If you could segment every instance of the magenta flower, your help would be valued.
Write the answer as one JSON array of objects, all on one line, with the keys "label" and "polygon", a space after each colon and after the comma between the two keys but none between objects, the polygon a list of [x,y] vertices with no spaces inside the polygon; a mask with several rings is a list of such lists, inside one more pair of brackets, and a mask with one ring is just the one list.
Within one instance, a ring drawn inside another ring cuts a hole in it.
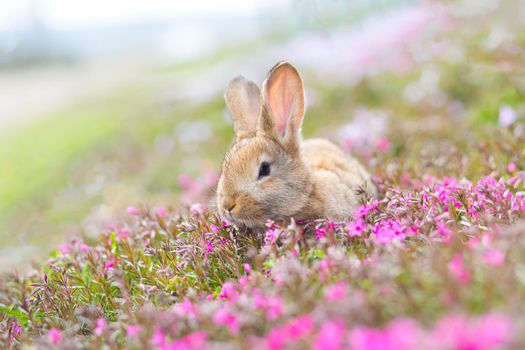
[{"label": "magenta flower", "polygon": [[316,231],[316,235],[315,238],[318,239],[324,238],[326,234],[327,229],[324,227],[319,227],[314,231]]},{"label": "magenta flower", "polygon": [[314,323],[312,319],[309,315],[303,315],[289,322],[286,327],[286,332],[288,337],[293,340],[296,340],[305,336],[309,335],[313,332],[314,328]]},{"label": "magenta flower", "polygon": [[270,245],[274,245],[279,237],[279,236],[281,233],[281,231],[277,228],[275,229],[269,229],[266,231],[265,238],[265,243]]},{"label": "magenta flower", "polygon": [[378,138],[376,145],[377,149],[382,152],[384,153],[388,152],[391,146],[390,142],[387,138],[383,137],[379,139]]},{"label": "magenta flower", "polygon": [[279,350],[284,349],[287,342],[285,331],[282,328],[278,327],[274,327],[267,335],[265,339],[266,347],[266,349],[271,350]]},{"label": "magenta flower", "polygon": [[345,330],[344,323],[338,320],[339,321],[328,321],[323,324],[317,335],[315,339],[314,345],[314,349],[319,350],[342,350]]},{"label": "magenta flower", "polygon": [[275,296],[267,299],[267,312],[266,310],[267,319],[271,321],[275,320],[281,316],[283,312],[283,303],[280,297]]},{"label": "magenta flower", "polygon": [[229,311],[229,308],[227,304],[223,304],[216,312],[213,318],[213,322],[217,325],[221,325],[227,327],[231,333],[235,335],[239,333],[240,325],[237,317]]},{"label": "magenta flower", "polygon": [[62,340],[61,337],[62,337],[62,333],[59,329],[51,328],[48,333],[48,337],[49,341],[53,344],[60,344]]},{"label": "magenta flower", "polygon": [[330,285],[327,289],[325,293],[325,298],[329,301],[334,301],[339,300],[345,297],[347,293],[347,287],[345,283],[343,282],[337,282],[337,283]]},{"label": "magenta flower", "polygon": [[177,179],[177,185],[183,189],[188,189],[194,186],[195,181],[194,180],[190,175],[186,174],[180,174]]},{"label": "magenta flower", "polygon": [[139,214],[139,210],[136,208],[131,206],[127,208],[127,213],[130,215],[134,215],[134,216]]},{"label": "magenta flower", "polygon": [[202,215],[205,209],[203,205],[199,203],[195,203],[197,204],[192,204],[190,208],[190,212],[191,214],[196,216],[198,215]]},{"label": "magenta flower", "polygon": [[18,335],[21,333],[22,329],[21,325],[16,324],[18,323],[12,322],[11,323],[11,341],[13,341],[17,335]]},{"label": "magenta flower", "polygon": [[251,267],[248,263],[244,263],[243,266],[244,271],[248,274],[250,274],[252,272],[252,268]]},{"label": "magenta flower", "polygon": [[214,247],[214,243],[211,241],[205,239],[204,242],[204,257],[207,257],[209,254],[213,252]]},{"label": "magenta flower", "polygon": [[156,213],[159,218],[165,218],[167,215],[166,209],[164,207],[160,206],[155,209]]},{"label": "magenta flower", "polygon": [[190,300],[186,299],[184,301],[180,303],[175,305],[174,310],[177,314],[182,315],[187,315],[195,317],[197,313],[196,309],[192,302]]},{"label": "magenta flower", "polygon": [[61,253],[65,255],[65,254],[69,253],[70,249],[70,246],[67,244],[64,244],[60,245],[58,249]]},{"label": "magenta flower", "polygon": [[238,291],[236,289],[235,285],[231,282],[225,282],[222,287],[220,294],[218,296],[219,299],[231,300],[235,300],[239,295]]},{"label": "magenta flower", "polygon": [[363,327],[354,329],[350,334],[349,340],[352,345],[352,350],[405,350],[418,349],[418,344],[424,339],[422,332],[417,324],[409,320],[400,319],[392,321],[385,329],[375,329]]},{"label": "magenta flower", "polygon": [[469,271],[465,268],[463,256],[460,254],[456,254],[452,259],[448,265],[449,270],[458,282],[462,284],[468,284],[471,279],[471,275]]},{"label": "magenta flower", "polygon": [[448,228],[446,224],[442,222],[438,222],[436,223],[437,229],[437,233],[441,236],[442,236],[445,243],[446,243],[450,242],[451,234],[452,236],[452,231]]},{"label": "magenta flower", "polygon": [[505,259],[505,254],[499,250],[497,249],[490,249],[483,254],[483,259],[486,264],[494,266],[498,266],[502,265]]},{"label": "magenta flower", "polygon": [[349,237],[360,237],[362,234],[366,226],[365,225],[361,219],[357,219],[354,221],[350,222],[347,226],[348,233]]},{"label": "magenta flower", "polygon": [[391,242],[396,238],[403,239],[404,235],[399,223],[390,218],[386,221],[382,221],[377,224],[374,230],[374,236],[378,242],[383,244],[387,244]]},{"label": "magenta flower", "polygon": [[107,262],[105,266],[104,271],[106,273],[111,270],[120,263],[119,259],[114,257],[110,257],[109,261]]},{"label": "magenta flower", "polygon": [[220,233],[221,229],[219,226],[212,224],[210,226],[211,233],[212,232],[216,234]]},{"label": "magenta flower", "polygon": [[106,320],[103,318],[99,318],[96,322],[96,326],[93,332],[95,335],[100,336],[103,334],[107,324],[106,325]]},{"label": "magenta flower", "polygon": [[141,330],[141,329],[140,325],[131,325],[126,328],[126,332],[127,336],[131,336],[129,337],[136,336]]},{"label": "magenta flower", "polygon": [[512,322],[505,316],[497,314],[489,314],[478,318],[470,319],[460,316],[454,315],[446,317],[440,321],[432,333],[430,338],[433,343],[440,348],[478,350],[489,350],[503,347],[511,342],[513,337]]},{"label": "magenta flower", "polygon": [[205,348],[205,343],[208,336],[206,332],[200,331],[196,331],[185,336],[179,343],[178,347],[174,346],[169,349],[194,350],[200,350]]},{"label": "magenta flower", "polygon": [[151,340],[154,345],[160,348],[160,347],[164,346],[164,345],[166,341],[164,333],[160,328],[156,328],[152,336],[152,340]]},{"label": "magenta flower", "polygon": [[117,239],[118,240],[127,240],[125,239],[129,238],[129,231],[127,229],[123,228],[118,230]]}]

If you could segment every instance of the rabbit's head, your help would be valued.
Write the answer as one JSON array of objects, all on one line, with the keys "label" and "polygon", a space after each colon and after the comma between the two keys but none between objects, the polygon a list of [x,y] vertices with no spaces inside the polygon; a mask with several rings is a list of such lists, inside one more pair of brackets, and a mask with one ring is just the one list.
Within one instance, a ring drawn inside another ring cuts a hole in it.
[{"label": "rabbit's head", "polygon": [[306,205],[312,186],[309,173],[300,156],[301,126],[304,114],[304,94],[302,80],[297,70],[288,62],[280,62],[269,72],[260,92],[256,84],[240,76],[231,81],[225,94],[225,99],[233,121],[235,133],[235,141],[225,157],[217,190],[217,205],[220,213],[237,223],[250,227],[262,226],[267,219],[279,220],[291,217]]}]

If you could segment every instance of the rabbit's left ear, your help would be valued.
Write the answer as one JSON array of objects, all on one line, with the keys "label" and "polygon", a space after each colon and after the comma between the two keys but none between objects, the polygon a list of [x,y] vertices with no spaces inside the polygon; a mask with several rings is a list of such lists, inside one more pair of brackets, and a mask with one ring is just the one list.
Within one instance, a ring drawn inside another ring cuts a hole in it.
[{"label": "rabbit's left ear", "polygon": [[226,103],[231,115],[234,126],[235,133],[237,138],[241,138],[251,133],[256,131],[258,116],[259,116],[260,102],[260,94],[259,89],[255,83],[240,76],[238,76],[231,81],[224,95]]},{"label": "rabbit's left ear", "polygon": [[304,115],[304,108],[305,102],[303,84],[300,74],[290,63],[284,61],[278,63],[269,73],[267,79],[264,81],[262,90],[263,110],[259,124],[259,128],[267,133],[273,131],[284,140],[296,140],[299,135]]}]

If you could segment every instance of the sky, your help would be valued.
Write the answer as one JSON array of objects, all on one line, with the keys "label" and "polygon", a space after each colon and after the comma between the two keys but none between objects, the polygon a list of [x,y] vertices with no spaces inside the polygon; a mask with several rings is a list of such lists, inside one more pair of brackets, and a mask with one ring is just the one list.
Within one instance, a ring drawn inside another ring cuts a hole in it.
[{"label": "sky", "polygon": [[31,8],[37,9],[39,15],[49,29],[56,30],[64,30],[101,25],[119,24],[129,22],[170,18],[178,16],[200,16],[212,14],[251,15],[288,2],[284,0],[193,0],[189,1],[175,0],[0,0],[0,32],[17,29],[20,24],[26,22],[31,16]]}]

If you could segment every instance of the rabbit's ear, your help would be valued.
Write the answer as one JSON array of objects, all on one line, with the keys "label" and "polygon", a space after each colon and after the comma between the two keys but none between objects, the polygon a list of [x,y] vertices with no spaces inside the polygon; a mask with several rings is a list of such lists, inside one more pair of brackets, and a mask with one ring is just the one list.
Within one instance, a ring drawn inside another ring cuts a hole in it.
[{"label": "rabbit's ear", "polygon": [[282,138],[286,140],[296,140],[299,135],[304,115],[304,96],[303,83],[300,75],[296,69],[289,63],[284,61],[278,63],[269,73],[267,78],[263,84],[263,91],[262,96],[264,107],[259,126],[263,131],[268,132],[272,129]]},{"label": "rabbit's ear", "polygon": [[255,83],[246,79],[242,76],[236,76],[229,84],[224,96],[228,108],[232,117],[236,136],[239,138],[256,131],[258,117],[260,110],[260,93],[259,89]]}]

